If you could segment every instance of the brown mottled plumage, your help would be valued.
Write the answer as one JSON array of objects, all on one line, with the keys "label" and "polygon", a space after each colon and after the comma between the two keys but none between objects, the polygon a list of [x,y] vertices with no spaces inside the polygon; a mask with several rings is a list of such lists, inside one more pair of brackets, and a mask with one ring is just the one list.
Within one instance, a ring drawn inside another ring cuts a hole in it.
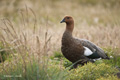
[{"label": "brown mottled plumage", "polygon": [[[72,35],[72,34],[74,27],[74,21],[72,17],[70,16],[65,16],[63,20],[62,19],[61,23],[65,22],[66,24],[66,28],[64,33],[63,34],[62,41],[62,45],[61,49],[64,56],[73,63],[77,62],[75,61],[81,60],[76,64],[83,64],[89,61],[94,62],[93,59],[95,59],[99,57],[105,59],[109,59],[107,55],[105,54],[103,50],[91,42],[87,40],[74,38]],[[85,47],[89,48],[94,54],[94,56],[93,54],[91,59],[91,55],[89,56],[85,56],[84,53],[85,51]]]}]

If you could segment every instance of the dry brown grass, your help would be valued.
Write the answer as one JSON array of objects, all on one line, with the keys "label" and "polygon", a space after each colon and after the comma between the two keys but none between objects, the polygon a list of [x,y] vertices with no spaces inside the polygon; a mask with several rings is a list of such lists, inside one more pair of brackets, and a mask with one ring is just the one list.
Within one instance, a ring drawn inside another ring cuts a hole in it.
[{"label": "dry brown grass", "polygon": [[[119,22],[120,20],[119,15],[120,11],[116,6],[111,8],[112,7],[105,7],[101,5],[94,5],[96,6],[89,5],[85,5],[87,6],[82,5],[77,1],[70,1],[68,2],[67,0],[57,1],[51,0],[53,1],[47,1],[49,0],[43,1],[44,0],[36,1],[22,0],[16,1],[14,0],[10,1],[6,1],[2,0],[0,4],[2,4],[1,9],[0,7],[1,16],[0,14],[1,22],[0,21],[1,30],[0,28],[1,34],[1,40],[5,40],[6,42],[11,44],[15,47],[19,46],[24,45],[30,48],[29,51],[31,53],[36,53],[40,54],[41,49],[45,47],[46,47],[46,41],[49,40],[47,44],[47,54],[53,54],[54,51],[56,51],[60,50],[61,42],[61,38],[65,28],[65,24],[61,24],[59,23],[65,15],[70,15],[74,17],[75,22],[75,26],[74,35],[75,37],[87,39],[102,47],[120,48],[120,34],[120,26]],[[12,44],[20,40],[23,43],[14,45]],[[6,16],[8,19],[10,20],[6,20]]]}]

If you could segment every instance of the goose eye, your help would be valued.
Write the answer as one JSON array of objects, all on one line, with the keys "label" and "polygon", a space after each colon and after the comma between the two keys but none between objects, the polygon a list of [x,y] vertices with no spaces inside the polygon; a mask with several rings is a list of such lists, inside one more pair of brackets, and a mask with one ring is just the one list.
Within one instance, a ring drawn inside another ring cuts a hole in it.
[{"label": "goose eye", "polygon": [[66,18],[69,19],[69,17]]}]

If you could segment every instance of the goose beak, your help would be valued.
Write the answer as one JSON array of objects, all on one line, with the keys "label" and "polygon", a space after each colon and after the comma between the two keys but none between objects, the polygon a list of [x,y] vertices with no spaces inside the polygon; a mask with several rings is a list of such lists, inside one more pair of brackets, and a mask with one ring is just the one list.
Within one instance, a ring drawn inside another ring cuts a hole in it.
[{"label": "goose beak", "polygon": [[65,21],[65,19],[63,19],[60,23],[66,22]]}]

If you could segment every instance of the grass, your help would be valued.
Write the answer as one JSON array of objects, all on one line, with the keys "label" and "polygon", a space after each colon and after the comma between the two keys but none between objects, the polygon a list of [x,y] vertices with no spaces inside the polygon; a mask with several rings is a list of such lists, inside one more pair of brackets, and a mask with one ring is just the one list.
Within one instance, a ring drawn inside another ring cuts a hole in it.
[{"label": "grass", "polygon": [[43,63],[43,64],[39,63],[33,59],[32,63],[27,62],[26,64],[27,64],[25,68],[24,66],[24,64],[25,63],[21,62],[18,63],[16,64],[20,66],[12,65],[13,66],[8,68],[6,65],[5,69],[7,70],[7,75],[6,72],[4,72],[0,73],[0,76],[2,80],[9,80],[13,79],[11,80],[17,80],[15,79],[20,80],[18,79],[22,80],[20,79],[25,80],[34,80],[32,79],[39,80],[58,80],[56,79],[61,80],[61,79],[65,80],[66,79],[65,75],[67,75],[67,72],[63,71],[62,67],[61,69],[56,66],[57,65],[50,64],[51,62],[44,63],[46,62]]},{"label": "grass", "polygon": [[[120,66],[120,44],[120,34],[120,10],[118,9],[119,5],[119,1],[115,1],[99,0],[98,1],[92,0],[79,0],[73,1],[61,0],[38,0],[40,1],[34,0],[10,0],[12,1],[1,0],[0,3],[0,13],[1,11],[0,20],[1,18],[0,25],[0,62],[1,60],[0,67],[0,79],[5,80],[61,80],[114,80],[118,80],[117,76],[115,74],[119,71],[115,68]],[[80,66],[76,69],[69,71],[70,66],[71,67],[72,63],[66,59],[65,59],[60,50],[61,44],[61,39],[65,28],[65,24],[60,24],[60,22],[63,18],[66,15],[70,15],[74,17],[75,23],[75,28],[73,34],[75,37],[87,39],[93,42],[99,46],[104,49],[108,56],[112,56],[113,58],[109,60],[103,60],[97,61],[94,63],[89,63],[84,66]],[[3,53],[4,53],[8,57],[4,58]],[[65,4],[64,6],[62,5]]]},{"label": "grass", "polygon": [[[115,76],[112,74],[117,72],[117,70],[116,69],[110,66],[103,63],[96,65],[91,63],[87,63],[89,64],[82,66],[84,67],[80,67],[80,69],[74,70],[73,71],[71,75],[69,76],[71,76],[70,79],[71,80],[94,80],[98,79],[102,77],[106,78],[110,76]],[[118,77],[114,78],[117,79],[117,78]]]}]

